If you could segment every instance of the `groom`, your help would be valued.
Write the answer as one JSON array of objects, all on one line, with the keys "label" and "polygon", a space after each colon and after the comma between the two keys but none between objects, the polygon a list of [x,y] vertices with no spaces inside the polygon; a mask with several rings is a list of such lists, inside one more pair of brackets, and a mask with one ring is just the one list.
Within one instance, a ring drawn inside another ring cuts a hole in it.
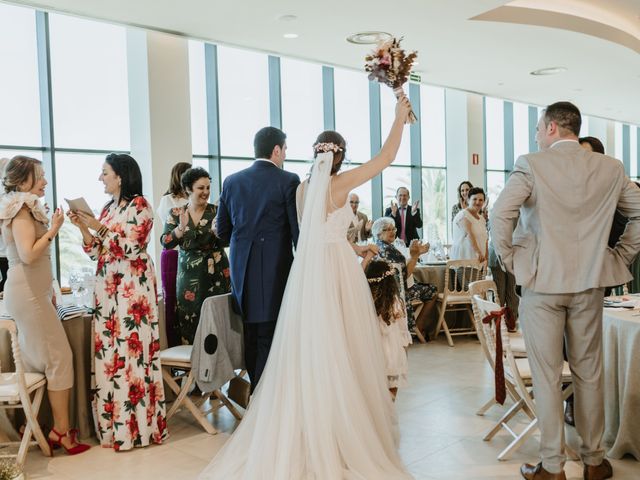
[{"label": "groom", "polygon": [[271,345],[279,311],[293,257],[293,248],[297,243],[299,231],[296,213],[295,194],[300,181],[298,175],[282,170],[286,154],[286,134],[275,127],[265,127],[257,132],[254,139],[255,161],[251,167],[231,175],[224,180],[217,216],[217,235],[226,244],[230,243],[230,258],[232,293],[241,311],[244,322],[245,361],[251,384],[251,392],[255,389],[265,366]]}]

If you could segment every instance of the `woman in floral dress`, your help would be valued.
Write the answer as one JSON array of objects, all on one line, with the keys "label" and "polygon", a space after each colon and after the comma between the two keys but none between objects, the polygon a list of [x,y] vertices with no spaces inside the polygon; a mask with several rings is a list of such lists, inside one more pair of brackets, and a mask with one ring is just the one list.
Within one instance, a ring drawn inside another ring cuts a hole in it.
[{"label": "woman in floral dress", "polygon": [[172,209],[165,226],[161,241],[164,248],[173,248],[179,245],[179,251],[176,296],[177,297],[176,318],[177,330],[183,342],[189,344],[193,343],[199,320],[202,303],[208,297],[230,292],[230,282],[229,261],[219,240],[214,231],[216,211],[216,206],[208,202],[210,194],[210,177],[207,171],[201,168],[191,168],[182,175],[182,184],[189,196],[188,204],[182,207]]},{"label": "woman in floral dress", "polygon": [[94,323],[95,353],[93,411],[99,440],[102,446],[122,450],[163,442],[167,437],[165,403],[159,356],[159,336],[156,279],[152,261],[146,250],[153,222],[153,208],[142,195],[142,179],[139,167],[132,157],[122,154],[108,154],[99,178],[105,186],[105,192],[114,198],[103,209],[98,220],[88,213],[80,211],[69,212],[69,217],[82,233],[85,251],[97,262]]}]

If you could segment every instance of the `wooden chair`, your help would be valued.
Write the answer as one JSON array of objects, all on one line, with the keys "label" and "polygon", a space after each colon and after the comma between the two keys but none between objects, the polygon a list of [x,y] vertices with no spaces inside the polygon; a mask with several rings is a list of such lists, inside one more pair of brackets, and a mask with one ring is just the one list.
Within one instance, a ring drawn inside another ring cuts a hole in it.
[{"label": "wooden chair", "polygon": [[[500,333],[502,339],[505,382],[509,396],[514,395],[514,400],[518,399],[510,409],[505,413],[494,427],[482,439],[489,442],[502,428],[513,437],[513,441],[497,456],[498,460],[507,460],[510,454],[519,448],[536,429],[537,421],[530,366],[527,358],[517,357],[512,350],[510,336],[505,322],[503,320],[500,327]],[[493,311],[500,310],[500,305],[483,299],[478,295],[473,295],[473,301],[481,318]],[[562,374],[562,383],[570,385],[561,392],[564,401],[573,393],[571,372],[568,363],[564,362]],[[521,410],[527,415],[529,422],[519,434],[511,428],[508,423]],[[573,459],[577,458],[576,452],[566,445],[568,455]],[[491,335],[486,333],[484,338],[488,339]],[[495,339],[495,328],[492,333]],[[488,332],[485,327],[484,332]]]},{"label": "wooden chair", "polygon": [[441,329],[444,330],[449,346],[454,347],[452,337],[458,335],[463,335],[476,334],[475,328],[462,328],[450,329],[446,321],[446,311],[465,311],[469,316],[472,326],[474,325],[474,320],[471,308],[471,295],[469,292],[469,284],[475,281],[482,280],[486,277],[487,267],[486,262],[480,262],[476,260],[449,260],[446,265],[444,287],[443,292],[438,294],[437,300],[439,311],[439,317],[436,329],[435,336],[437,337]]},{"label": "wooden chair", "polygon": [[[12,354],[15,366],[15,372],[0,372],[0,409],[9,410],[15,410],[22,409],[26,418],[26,426],[20,442],[0,442],[0,458],[16,458],[16,462],[20,467],[24,465],[28,448],[33,445],[38,445],[45,456],[52,456],[49,445],[38,423],[37,418],[47,383],[44,374],[25,372],[21,357],[16,324],[12,319],[0,319],[0,330],[4,329],[9,331],[11,342]],[[2,454],[2,447],[10,447],[18,446],[18,454]],[[30,398],[33,393],[33,400]]]},{"label": "wooden chair", "polygon": [[[181,345],[161,351],[160,356],[163,379],[169,387],[177,396],[167,413],[167,420],[171,418],[181,407],[185,407],[208,434],[213,435],[219,433],[206,418],[208,414],[214,412],[223,407],[227,407],[236,419],[242,420],[242,415],[223,392],[219,389],[203,394],[195,401],[188,395],[195,381],[195,377],[191,365],[192,345]],[[179,371],[184,373],[174,375],[173,371]],[[209,409],[205,404],[209,400]]]}]

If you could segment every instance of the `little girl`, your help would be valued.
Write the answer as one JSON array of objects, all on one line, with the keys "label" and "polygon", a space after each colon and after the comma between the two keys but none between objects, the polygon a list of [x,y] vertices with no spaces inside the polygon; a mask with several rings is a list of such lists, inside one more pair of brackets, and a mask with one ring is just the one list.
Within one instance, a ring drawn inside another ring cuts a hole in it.
[{"label": "little girl", "polygon": [[405,348],[412,343],[411,335],[408,329],[406,310],[400,295],[395,273],[395,268],[385,260],[377,259],[371,259],[372,254],[368,254],[363,263],[378,316],[382,340],[388,386],[394,401],[397,394],[398,387],[403,387],[407,385],[408,362]]}]

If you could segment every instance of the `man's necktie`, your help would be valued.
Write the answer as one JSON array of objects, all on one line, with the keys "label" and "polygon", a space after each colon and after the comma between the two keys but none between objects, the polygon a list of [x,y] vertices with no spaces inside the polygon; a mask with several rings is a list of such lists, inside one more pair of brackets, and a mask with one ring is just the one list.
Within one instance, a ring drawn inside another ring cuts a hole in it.
[{"label": "man's necktie", "polygon": [[406,242],[405,221],[405,217],[406,207],[401,207],[400,210],[401,227],[400,236],[401,239]]}]

